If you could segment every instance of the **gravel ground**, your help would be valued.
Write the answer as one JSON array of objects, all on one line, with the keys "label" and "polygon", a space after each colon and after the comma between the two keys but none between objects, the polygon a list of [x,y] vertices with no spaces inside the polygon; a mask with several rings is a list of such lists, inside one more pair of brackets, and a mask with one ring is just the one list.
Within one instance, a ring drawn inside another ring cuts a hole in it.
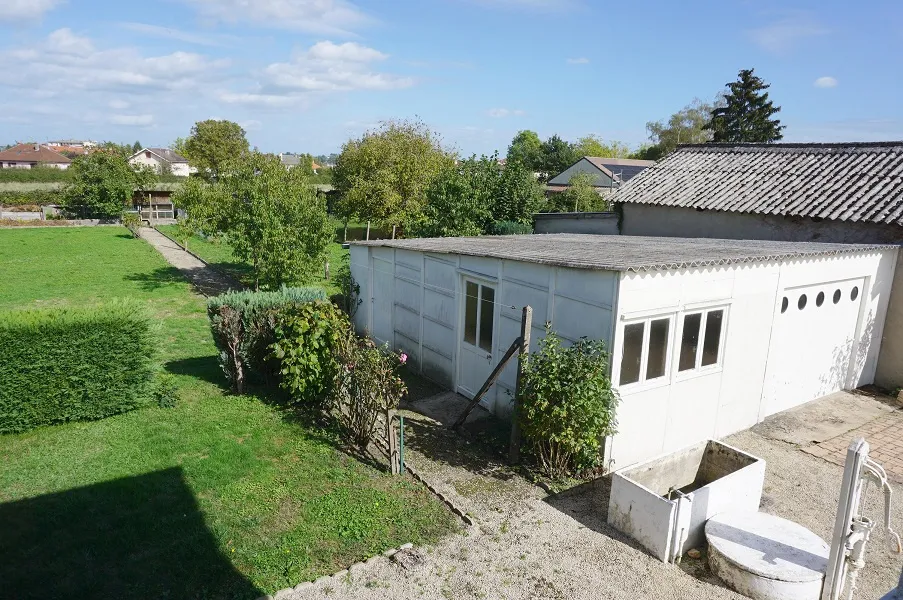
[{"label": "gravel ground", "polygon": [[[586,484],[552,496],[510,471],[480,443],[449,432],[436,422],[420,417],[408,432],[408,458],[430,482],[476,519],[476,524],[432,547],[414,549],[425,558],[422,565],[406,568],[383,556],[339,577],[320,579],[312,588],[278,596],[295,600],[337,598],[384,600],[418,598],[580,599],[637,598],[743,598],[722,586],[709,572],[704,559],[685,559],[681,567],[662,564],[605,523],[607,507],[606,480]],[[826,539],[830,539],[842,472],[841,467],[801,452],[797,446],[746,430],[724,441],[766,459],[767,471],[761,510],[799,522]],[[886,551],[883,534],[877,529],[867,553],[867,566],[860,577],[858,599],[877,599],[895,586],[903,568],[903,558]],[[883,509],[874,491],[869,497],[867,514],[879,519]],[[891,515],[896,524],[903,525],[903,498],[901,493]]]}]

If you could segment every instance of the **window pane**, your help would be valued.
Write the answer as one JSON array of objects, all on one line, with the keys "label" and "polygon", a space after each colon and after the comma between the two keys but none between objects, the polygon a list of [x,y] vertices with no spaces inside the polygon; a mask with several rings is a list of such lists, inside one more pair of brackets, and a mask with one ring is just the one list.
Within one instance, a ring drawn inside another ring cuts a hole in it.
[{"label": "window pane", "polygon": [[645,323],[625,325],[622,357],[620,375],[620,384],[622,385],[637,382],[639,379]]},{"label": "window pane", "polygon": [[476,344],[478,293],[478,284],[467,281],[466,286],[464,336],[464,341],[473,345],[477,345]]},{"label": "window pane", "polygon": [[701,366],[716,364],[718,361],[719,348],[723,318],[723,310],[708,312],[706,319],[706,327],[703,345],[703,350],[701,362]]},{"label": "window pane", "polygon": [[482,295],[481,302],[480,320],[479,343],[480,348],[492,352],[492,347],[493,326],[494,314],[494,289],[489,287],[481,286]]},{"label": "window pane", "polygon": [[685,315],[684,319],[680,350],[679,371],[683,371],[695,368],[701,321],[701,313]]},{"label": "window pane", "polygon": [[665,376],[670,319],[658,319],[651,321],[646,376],[647,380]]}]

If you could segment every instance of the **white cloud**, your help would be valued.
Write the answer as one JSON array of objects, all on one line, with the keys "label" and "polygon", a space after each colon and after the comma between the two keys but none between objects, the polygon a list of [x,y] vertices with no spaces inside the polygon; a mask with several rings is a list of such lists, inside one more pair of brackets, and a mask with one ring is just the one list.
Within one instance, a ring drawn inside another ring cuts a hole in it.
[{"label": "white cloud", "polygon": [[822,36],[827,34],[831,31],[819,22],[811,13],[803,11],[797,11],[786,14],[774,22],[759,28],[751,30],[749,34],[753,42],[766,51],[775,54],[781,54],[790,50],[801,41],[808,38]]},{"label": "white cloud", "polygon": [[569,64],[589,64],[590,60],[585,57],[576,57],[574,58],[568,58],[566,62]]},{"label": "white cloud", "polygon": [[130,106],[130,102],[120,99],[113,99],[107,104],[112,108],[116,110],[124,110]]},{"label": "white cloud", "polygon": [[154,120],[154,116],[150,114],[132,115],[116,114],[118,115],[112,115],[109,120],[111,124],[115,125],[132,126],[149,126],[153,124]]},{"label": "white cloud", "polygon": [[0,21],[29,21],[39,19],[47,12],[62,4],[65,0],[3,0],[0,4]]},{"label": "white cloud", "polygon": [[246,131],[253,131],[258,130],[262,127],[262,122],[258,120],[252,119],[239,122],[240,127]]},{"label": "white cloud", "polygon": [[836,78],[829,76],[818,77],[814,82],[814,86],[820,88],[832,88],[838,86],[838,81]]},{"label": "white cloud", "polygon": [[505,118],[511,116],[517,117],[526,115],[526,111],[519,109],[493,108],[488,110],[486,114],[491,117],[496,118]]},{"label": "white cloud", "polygon": [[514,9],[544,11],[554,10],[559,12],[563,10],[568,10],[582,5],[584,0],[471,0],[471,2],[482,6],[491,7],[513,8]]},{"label": "white cloud", "polygon": [[166,27],[144,23],[132,22],[126,22],[119,25],[124,29],[149,36],[175,40],[203,46],[220,47],[237,44],[241,41],[239,37],[218,34],[214,35],[202,34]]},{"label": "white cloud", "polygon": [[243,25],[252,24],[266,27],[295,30],[323,34],[348,34],[369,24],[373,21],[353,4],[343,0],[183,0],[197,9],[202,17],[217,22]]},{"label": "white cloud", "polygon": [[415,84],[413,78],[390,73],[374,71],[369,64],[385,60],[389,56],[371,48],[351,42],[338,45],[326,40],[316,44],[306,51],[296,55],[291,62],[269,64],[262,73],[266,88],[271,94],[274,90],[316,91],[346,91],[363,89],[372,90],[389,90],[409,87]]}]

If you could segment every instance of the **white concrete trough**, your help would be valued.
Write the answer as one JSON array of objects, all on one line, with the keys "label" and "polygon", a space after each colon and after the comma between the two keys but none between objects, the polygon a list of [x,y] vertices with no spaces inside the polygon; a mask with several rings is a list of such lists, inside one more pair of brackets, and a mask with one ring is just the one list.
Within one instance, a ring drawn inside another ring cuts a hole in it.
[{"label": "white concrete trough", "polygon": [[672,562],[691,548],[701,548],[705,541],[704,531],[706,521],[717,514],[729,510],[758,511],[764,482],[765,461],[728,445],[712,440],[708,441],[617,471],[613,475],[607,523],[637,541],[654,556],[665,562]]}]

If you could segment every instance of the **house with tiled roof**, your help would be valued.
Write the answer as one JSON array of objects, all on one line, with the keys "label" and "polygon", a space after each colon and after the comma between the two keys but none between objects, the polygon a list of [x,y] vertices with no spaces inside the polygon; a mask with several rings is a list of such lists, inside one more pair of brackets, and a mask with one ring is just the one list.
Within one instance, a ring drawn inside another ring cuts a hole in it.
[{"label": "house with tiled roof", "polygon": [[653,165],[655,161],[630,159],[585,156],[562,172],[549,180],[546,187],[548,192],[558,192],[566,190],[572,178],[577,174],[586,173],[591,176],[593,185],[601,194],[617,188],[631,179],[647,168]]},{"label": "house with tiled roof", "polygon": [[0,152],[0,168],[24,168],[28,169],[43,166],[63,169],[67,169],[72,162],[69,158],[45,145],[34,143],[22,143]]},{"label": "house with tiled roof", "polygon": [[189,166],[188,160],[169,148],[144,148],[129,157],[129,163],[133,165],[140,165],[153,167],[159,173],[167,172],[179,176],[188,176],[195,170]]}]

